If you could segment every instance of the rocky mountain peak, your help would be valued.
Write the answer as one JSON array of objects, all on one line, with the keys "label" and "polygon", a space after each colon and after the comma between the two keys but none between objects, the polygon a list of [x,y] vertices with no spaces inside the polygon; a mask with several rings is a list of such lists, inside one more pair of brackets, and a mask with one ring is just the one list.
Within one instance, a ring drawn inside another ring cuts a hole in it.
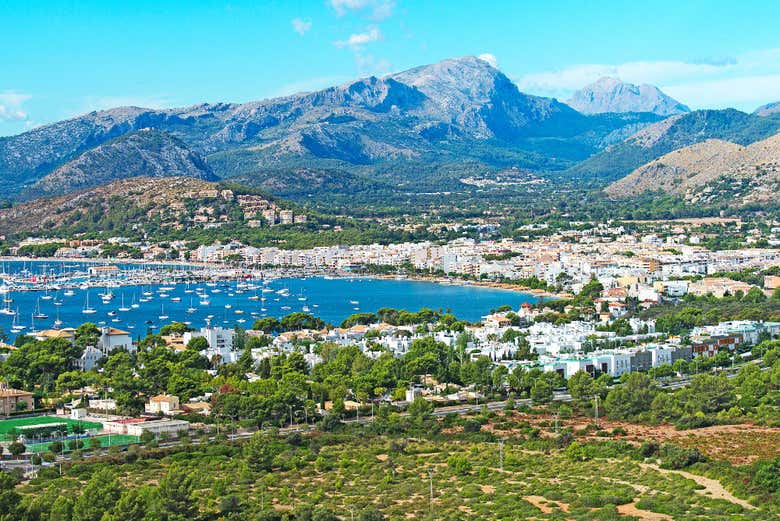
[{"label": "rocky mountain peak", "polygon": [[611,77],[602,77],[595,82],[574,93],[566,103],[580,112],[586,114],[641,112],[649,112],[663,116],[667,116],[690,112],[689,108],[662,92],[659,88],[649,84],[636,85],[624,82],[617,78]]}]

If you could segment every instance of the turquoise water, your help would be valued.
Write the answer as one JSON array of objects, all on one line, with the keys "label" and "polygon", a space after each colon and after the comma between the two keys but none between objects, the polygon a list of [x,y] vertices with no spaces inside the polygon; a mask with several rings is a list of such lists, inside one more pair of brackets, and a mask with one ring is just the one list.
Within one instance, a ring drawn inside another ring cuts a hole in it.
[{"label": "turquoise water", "polygon": [[[74,296],[65,296],[61,290],[49,300],[39,300],[44,292],[16,292],[5,295],[14,300],[9,305],[12,310],[18,309],[17,323],[28,327],[22,333],[29,331],[33,324],[32,315],[39,304],[41,313],[48,315],[48,319],[34,319],[34,327],[38,330],[54,327],[54,322],[58,315],[63,327],[75,327],[87,321],[127,330],[143,337],[149,329],[154,330],[173,321],[189,322],[193,327],[205,326],[208,320],[214,326],[232,327],[236,324],[249,329],[255,319],[265,316],[281,317],[296,311],[305,311],[336,325],[352,313],[373,311],[385,307],[415,311],[423,307],[452,312],[461,319],[476,321],[493,309],[505,304],[516,308],[525,302],[537,302],[534,295],[505,290],[472,286],[448,285],[419,281],[358,278],[337,278],[308,277],[278,279],[262,284],[258,281],[251,282],[268,290],[238,289],[238,282],[221,282],[213,286],[203,283],[188,285],[180,284],[161,295],[158,286],[125,286],[111,289],[116,297],[109,303],[103,303],[99,295],[104,289],[92,288],[88,290],[74,289]],[[11,338],[12,316],[0,315],[0,325]],[[82,314],[88,292],[90,306],[97,311],[93,314]],[[5,272],[21,270],[21,264],[5,263]],[[139,306],[128,311],[120,311],[123,295],[126,308],[134,302]],[[197,292],[208,294],[209,304],[201,304]],[[144,292],[152,293],[150,302],[139,302]],[[33,272],[42,272],[37,266],[28,262],[25,266]],[[276,293],[285,288],[290,295]],[[61,301],[63,305],[55,306],[54,301]],[[192,313],[186,311],[189,307],[196,308]],[[249,297],[265,298],[264,302]],[[180,298],[179,302],[172,301],[174,297]]]}]

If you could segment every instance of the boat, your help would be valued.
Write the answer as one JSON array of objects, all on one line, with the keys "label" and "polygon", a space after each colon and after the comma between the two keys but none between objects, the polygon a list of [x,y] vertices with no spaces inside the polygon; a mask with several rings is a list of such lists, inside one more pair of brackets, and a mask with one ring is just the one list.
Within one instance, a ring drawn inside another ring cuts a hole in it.
[{"label": "boat", "polygon": [[350,304],[354,306],[359,304],[359,301],[353,300],[352,301],[351,299]]},{"label": "boat", "polygon": [[234,310],[235,315],[236,314],[240,314],[239,315],[244,313],[244,311],[240,309],[238,309]]},{"label": "boat", "polygon": [[231,309],[232,307],[232,305],[230,304],[225,304],[225,309]]},{"label": "boat", "polygon": [[305,305],[302,307],[302,311],[305,312],[309,312],[310,310],[309,306]]},{"label": "boat", "polygon": [[48,293],[48,288],[47,288],[44,295],[39,298],[42,300],[52,300],[53,298],[53,296]]},{"label": "boat", "polygon": [[181,301],[181,297],[175,296],[173,297],[172,297],[169,299],[173,302],[179,302]]},{"label": "boat", "polygon": [[124,300],[124,294],[122,294],[121,301],[122,302],[121,306],[117,309],[121,312],[125,312],[130,311],[130,308],[125,305]]},{"label": "boat", "polygon": [[211,302],[210,301],[208,298],[201,298],[199,302],[199,305],[204,306],[209,306]]},{"label": "boat", "polygon": [[4,308],[0,309],[0,314],[2,314],[10,316],[15,316],[17,312],[10,308],[10,302],[6,302],[6,306]]},{"label": "boat", "polygon": [[82,310],[82,314],[92,314],[96,313],[97,310],[89,306],[89,293],[87,290],[84,308]]},{"label": "boat", "polygon": [[164,305],[161,305],[161,314],[157,317],[161,320],[165,320],[169,318],[169,316],[165,314],[164,309]]},{"label": "boat", "polygon": [[289,310],[292,308],[289,306],[282,306],[281,309],[284,310]]},{"label": "boat", "polygon": [[14,317],[13,322],[11,328],[12,333],[18,333],[24,331],[26,328],[26,326],[19,324],[17,320],[18,314],[18,309],[14,313]]},{"label": "boat", "polygon": [[107,315],[111,317],[115,317],[117,314],[117,312],[112,310],[107,313]]},{"label": "boat", "polygon": [[75,292],[72,290],[70,289],[63,291],[63,295],[67,297],[70,297],[75,295]]},{"label": "boat", "polygon": [[33,313],[33,318],[42,319],[47,319],[48,315],[44,313],[41,312],[40,305],[40,298],[39,298],[36,305],[36,310],[34,314]]},{"label": "boat", "polygon": [[59,311],[57,311],[57,316],[54,322],[54,328],[57,329],[63,325],[63,323],[59,316]]},{"label": "boat", "polygon": [[136,309],[140,307],[140,304],[135,301],[135,295],[133,295],[133,298],[130,306],[132,309]]}]

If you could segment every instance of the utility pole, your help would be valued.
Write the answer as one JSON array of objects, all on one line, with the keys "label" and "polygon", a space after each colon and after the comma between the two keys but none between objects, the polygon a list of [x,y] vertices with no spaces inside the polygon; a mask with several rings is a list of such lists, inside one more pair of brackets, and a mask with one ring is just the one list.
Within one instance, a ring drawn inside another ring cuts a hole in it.
[{"label": "utility pole", "polygon": [[599,396],[597,393],[595,396],[595,424],[598,429],[599,426]]},{"label": "utility pole", "polygon": [[429,510],[432,515],[433,507],[433,480],[432,482],[433,471],[432,469],[428,469],[429,479],[430,492],[429,501]]},{"label": "utility pole", "polygon": [[555,433],[558,434],[559,432],[559,425],[558,421],[559,417],[559,412],[556,411],[555,416]]},{"label": "utility pole", "polygon": [[502,473],[504,470],[504,448],[505,440],[501,439],[499,442],[500,450],[500,469]]}]

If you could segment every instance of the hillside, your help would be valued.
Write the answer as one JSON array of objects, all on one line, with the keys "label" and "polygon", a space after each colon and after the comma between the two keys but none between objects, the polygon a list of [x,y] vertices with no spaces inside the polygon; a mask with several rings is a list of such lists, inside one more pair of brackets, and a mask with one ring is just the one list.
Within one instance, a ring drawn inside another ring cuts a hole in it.
[{"label": "hillside", "polygon": [[744,146],[769,137],[780,131],[780,115],[758,116],[731,109],[723,110],[699,110],[686,114],[674,116],[644,128],[624,141],[608,147],[603,151],[569,169],[566,173],[573,178],[604,180],[612,181],[625,176],[641,166],[672,151],[710,139],[724,140]]},{"label": "hillside", "polygon": [[369,77],[319,91],[242,104],[218,103],[160,110],[126,107],[94,112],[34,129],[16,136],[0,138],[0,188],[11,197],[89,150],[120,137],[148,127],[168,134],[205,158],[217,177],[250,176],[265,169],[312,168],[339,169],[390,165],[402,170],[408,161],[435,164],[474,159],[496,167],[516,166],[539,170],[562,170],[648,124],[657,121],[659,116],[628,114],[583,115],[557,100],[523,94],[503,73],[476,57],[463,57],[420,67],[381,78]]},{"label": "hillside", "polygon": [[131,133],[84,152],[47,175],[22,192],[21,198],[29,199],[73,192],[109,183],[116,180],[138,177],[174,177],[181,176],[213,181],[217,179],[203,159],[180,141],[163,132],[147,129]]},{"label": "hillside", "polygon": [[754,113],[759,116],[767,116],[780,113],[780,101],[764,105],[756,109]]},{"label": "hillside", "polygon": [[18,231],[33,232],[57,228],[77,221],[89,213],[104,214],[121,209],[126,218],[137,213],[140,219],[149,212],[167,210],[175,207],[191,194],[196,194],[206,190],[214,190],[217,185],[199,179],[180,177],[172,178],[142,178],[126,179],[74,193],[55,197],[42,198],[6,209],[0,210],[0,233],[13,233]]},{"label": "hillside", "polygon": [[[767,139],[745,146],[721,140],[712,139],[673,151],[634,170],[630,175],[611,184],[606,190],[611,196],[622,197],[635,196],[647,191],[660,190],[671,194],[682,195],[693,202],[706,199],[708,203],[727,198],[730,204],[742,204],[773,197],[777,192],[780,175],[780,133]],[[726,187],[716,184],[726,184],[732,189],[722,192]]]},{"label": "hillside", "polygon": [[638,85],[623,82],[616,78],[604,77],[576,92],[566,103],[578,111],[584,114],[648,112],[663,116],[668,116],[690,112],[688,107],[667,95],[655,86],[646,84]]}]

